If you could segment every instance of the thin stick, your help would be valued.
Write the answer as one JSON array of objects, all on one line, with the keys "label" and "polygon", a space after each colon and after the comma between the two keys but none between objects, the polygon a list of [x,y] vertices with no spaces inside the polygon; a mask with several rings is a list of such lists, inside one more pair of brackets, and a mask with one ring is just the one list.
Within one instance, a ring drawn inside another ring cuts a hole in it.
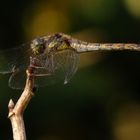
[{"label": "thin stick", "polygon": [[33,95],[34,95],[32,91],[34,84],[34,78],[28,71],[27,69],[26,74],[27,72],[27,78],[25,87],[23,92],[15,105],[14,104],[14,103],[11,98],[8,105],[9,111],[8,117],[10,120],[12,125],[13,135],[13,139],[16,140],[26,140],[26,135],[24,123],[23,116],[24,111],[26,108],[29,102]]}]

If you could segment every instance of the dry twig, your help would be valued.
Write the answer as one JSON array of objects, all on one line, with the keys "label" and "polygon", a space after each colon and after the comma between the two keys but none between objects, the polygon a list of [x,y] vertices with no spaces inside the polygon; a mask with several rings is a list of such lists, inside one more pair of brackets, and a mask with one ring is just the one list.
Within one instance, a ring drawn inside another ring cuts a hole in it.
[{"label": "dry twig", "polygon": [[8,117],[10,120],[12,125],[13,135],[13,139],[16,140],[26,140],[26,135],[24,123],[23,116],[24,111],[33,95],[34,95],[32,91],[33,91],[34,81],[34,77],[30,74],[28,70],[26,71],[27,75],[27,78],[25,87],[23,92],[18,100],[16,104],[15,105],[13,101],[11,98],[8,105],[9,111]]}]

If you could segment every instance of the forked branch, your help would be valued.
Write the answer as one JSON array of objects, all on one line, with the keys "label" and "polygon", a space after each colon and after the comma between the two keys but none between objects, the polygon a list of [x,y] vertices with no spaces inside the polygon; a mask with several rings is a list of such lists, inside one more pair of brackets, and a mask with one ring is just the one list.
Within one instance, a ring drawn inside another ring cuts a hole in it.
[{"label": "forked branch", "polygon": [[21,95],[16,104],[15,105],[13,101],[11,98],[8,105],[9,111],[8,117],[10,120],[12,125],[13,135],[13,139],[16,140],[26,140],[26,135],[24,123],[23,116],[24,111],[26,108],[29,102],[34,94],[33,91],[34,83],[34,79],[33,75],[30,74],[28,70],[25,72],[27,73],[27,77],[26,84],[24,90]]}]

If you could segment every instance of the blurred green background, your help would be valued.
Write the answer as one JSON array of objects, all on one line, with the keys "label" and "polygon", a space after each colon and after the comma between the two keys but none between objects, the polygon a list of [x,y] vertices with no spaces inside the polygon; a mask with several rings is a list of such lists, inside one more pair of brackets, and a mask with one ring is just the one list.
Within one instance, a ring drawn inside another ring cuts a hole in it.
[{"label": "blurred green background", "polygon": [[[140,52],[126,52],[98,52],[83,54],[79,57],[81,57],[78,71],[68,85],[54,85],[38,89],[25,112],[24,116],[28,140],[140,140],[140,86],[139,82],[140,76]],[[69,1],[61,0],[11,0],[2,0],[0,6],[0,49],[12,48],[30,40],[39,35],[47,35],[56,32],[63,32],[83,40],[93,42],[113,42],[140,43],[140,0],[134,0],[67,0]],[[7,117],[8,111],[7,106],[10,98],[14,99],[15,103],[22,92],[19,90],[14,90],[9,88],[7,84],[8,78],[10,76],[0,75],[0,83],[1,87],[0,92],[0,139],[7,140],[12,140],[12,135],[11,124]]]}]

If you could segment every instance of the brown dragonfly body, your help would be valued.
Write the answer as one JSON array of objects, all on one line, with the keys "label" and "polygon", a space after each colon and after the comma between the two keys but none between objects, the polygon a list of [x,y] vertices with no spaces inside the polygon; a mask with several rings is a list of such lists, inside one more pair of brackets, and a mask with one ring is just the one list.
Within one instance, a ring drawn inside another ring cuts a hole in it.
[{"label": "brown dragonfly body", "polygon": [[68,83],[71,78],[75,73],[78,67],[79,57],[79,53],[83,53],[95,51],[114,51],[112,50],[119,51],[125,50],[134,51],[140,51],[140,46],[139,44],[111,43],[90,43],[79,40],[71,37],[71,36],[61,33],[56,33],[51,35],[39,37],[34,39],[30,42],[18,48],[11,49],[4,51],[0,51],[0,73],[3,74],[11,74],[11,75],[9,79],[9,86],[13,88],[19,89],[24,87],[26,79],[26,71],[29,67],[30,72],[33,73],[35,80],[35,85],[33,86],[45,86],[51,84],[58,83],[56,82],[61,82],[65,84]]},{"label": "brown dragonfly body", "polygon": [[[61,43],[66,43],[66,45],[62,47],[61,45],[61,49],[73,48],[76,52],[81,53],[85,52],[98,51],[98,50],[103,51],[121,50],[140,51],[140,44],[130,43],[91,43],[79,40],[71,37],[71,36],[61,33],[57,33],[50,36],[49,37],[50,38],[53,40],[52,38],[57,38],[57,41],[61,40]],[[48,36],[46,39],[46,37],[42,37],[46,40],[48,40]],[[60,46],[57,48],[60,49]]]}]

